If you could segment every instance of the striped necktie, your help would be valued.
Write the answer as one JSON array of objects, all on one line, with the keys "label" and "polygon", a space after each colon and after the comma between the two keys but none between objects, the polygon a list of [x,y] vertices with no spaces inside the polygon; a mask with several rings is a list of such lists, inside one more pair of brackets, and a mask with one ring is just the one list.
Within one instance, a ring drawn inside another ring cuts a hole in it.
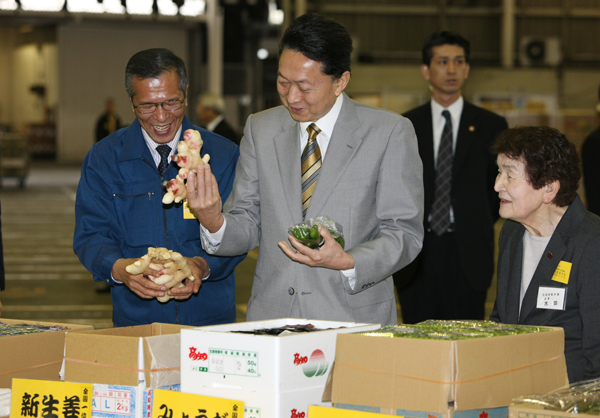
[{"label": "striped necktie", "polygon": [[322,163],[321,152],[316,139],[321,130],[313,123],[306,128],[309,135],[308,142],[302,154],[301,161],[302,185],[302,200],[303,220],[306,214]]},{"label": "striped necktie", "polygon": [[434,200],[432,205],[430,226],[433,231],[439,236],[446,232],[450,225],[451,191],[452,176],[453,154],[452,156],[453,142],[452,123],[450,114],[448,110],[444,110],[442,114],[446,120],[439,147],[436,172],[435,177],[435,187]]}]

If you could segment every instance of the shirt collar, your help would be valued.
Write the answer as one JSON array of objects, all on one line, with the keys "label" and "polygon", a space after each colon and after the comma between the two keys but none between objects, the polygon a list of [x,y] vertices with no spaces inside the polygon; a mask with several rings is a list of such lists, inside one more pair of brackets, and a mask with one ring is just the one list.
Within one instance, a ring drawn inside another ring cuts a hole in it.
[{"label": "shirt collar", "polygon": [[451,115],[453,124],[456,124],[460,119],[460,118],[464,104],[464,100],[462,94],[457,100],[448,107],[444,107],[437,102],[432,98],[431,103],[432,114],[434,119],[434,122],[440,118],[443,110],[448,110]]},{"label": "shirt collar", "polygon": [[[156,150],[157,146],[162,145],[154,142],[147,132],[141,126],[142,133],[145,141],[153,157],[153,158],[157,165],[161,159],[160,154]],[[183,127],[183,123],[177,131],[172,141],[171,142],[164,144],[170,146],[171,150],[169,155],[174,155],[178,145]]]},{"label": "shirt collar", "polygon": [[[322,133],[326,134],[328,138],[331,138],[333,130],[339,116],[342,107],[343,101],[343,94],[340,94],[336,100],[331,110],[324,116],[314,123],[318,126]],[[308,136],[306,129],[312,122],[300,122],[299,127],[301,131],[301,137]]]},{"label": "shirt collar", "polygon": [[207,125],[207,130],[214,132],[214,130],[216,127],[224,118],[222,115],[218,115],[216,118]]}]

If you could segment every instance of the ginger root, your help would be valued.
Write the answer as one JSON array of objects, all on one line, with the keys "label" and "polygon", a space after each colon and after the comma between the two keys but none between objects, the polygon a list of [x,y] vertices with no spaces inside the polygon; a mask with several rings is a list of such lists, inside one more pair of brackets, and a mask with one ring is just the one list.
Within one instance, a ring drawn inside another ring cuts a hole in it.
[{"label": "ginger root", "polygon": [[180,253],[160,247],[156,248],[150,247],[148,253],[135,262],[126,267],[127,272],[134,275],[141,274],[149,268],[156,270],[161,270],[165,273],[156,278],[151,278],[156,284],[164,284],[167,288],[166,296],[156,298],[161,302],[166,302],[174,297],[168,294],[169,290],[174,287],[183,287],[183,279],[195,280],[185,258]]},{"label": "ginger root", "polygon": [[207,154],[200,159],[200,150],[203,144],[200,133],[195,130],[189,129],[184,132],[184,140],[179,142],[177,149],[177,154],[172,156],[172,160],[178,164],[180,169],[176,178],[169,181],[164,182],[167,192],[161,201],[165,204],[169,204],[173,202],[178,203],[187,197],[187,190],[185,184],[189,172],[196,172],[198,166],[202,164],[208,164],[211,157]]}]

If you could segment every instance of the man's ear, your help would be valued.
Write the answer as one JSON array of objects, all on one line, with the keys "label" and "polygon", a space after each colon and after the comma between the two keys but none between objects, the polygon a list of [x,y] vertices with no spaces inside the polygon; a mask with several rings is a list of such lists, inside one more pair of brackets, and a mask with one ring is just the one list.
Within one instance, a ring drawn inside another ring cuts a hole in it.
[{"label": "man's ear", "polygon": [[423,64],[422,64],[420,68],[421,73],[423,77],[425,80],[429,80],[430,79],[429,68],[427,65]]},{"label": "man's ear", "polygon": [[340,95],[344,90],[347,86],[349,82],[351,76],[349,71],[346,71],[337,79],[333,82],[337,84],[336,85],[335,91],[336,97]]}]

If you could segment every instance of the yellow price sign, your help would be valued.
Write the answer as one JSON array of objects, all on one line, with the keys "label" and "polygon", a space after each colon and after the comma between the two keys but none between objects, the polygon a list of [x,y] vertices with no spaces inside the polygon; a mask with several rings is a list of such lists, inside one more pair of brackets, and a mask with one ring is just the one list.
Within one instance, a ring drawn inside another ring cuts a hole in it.
[{"label": "yellow price sign", "polygon": [[77,418],[92,418],[92,403],[93,385],[89,384],[25,379],[14,378],[12,383],[11,404],[11,415],[23,417],[54,417]]},{"label": "yellow price sign", "polygon": [[311,405],[308,410],[308,417],[311,418],[382,418],[389,415],[384,414],[343,409],[338,408],[317,406]]},{"label": "yellow price sign", "polygon": [[151,418],[242,418],[244,411],[244,403],[241,401],[231,400],[187,393],[156,389],[154,393],[152,412]]}]

